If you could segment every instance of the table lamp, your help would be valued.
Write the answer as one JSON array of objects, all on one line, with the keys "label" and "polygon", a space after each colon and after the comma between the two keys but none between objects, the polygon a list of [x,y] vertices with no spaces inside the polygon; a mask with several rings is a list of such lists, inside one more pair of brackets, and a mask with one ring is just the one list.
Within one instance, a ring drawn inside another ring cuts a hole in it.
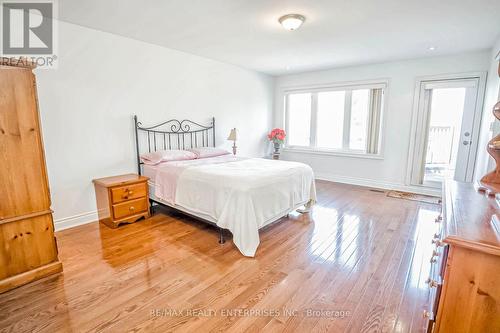
[{"label": "table lamp", "polygon": [[235,128],[231,129],[230,133],[227,139],[227,140],[232,141],[233,141],[233,145],[232,147],[234,156],[235,154],[236,156],[236,152],[237,146],[236,147],[237,134],[237,130],[238,129]]}]

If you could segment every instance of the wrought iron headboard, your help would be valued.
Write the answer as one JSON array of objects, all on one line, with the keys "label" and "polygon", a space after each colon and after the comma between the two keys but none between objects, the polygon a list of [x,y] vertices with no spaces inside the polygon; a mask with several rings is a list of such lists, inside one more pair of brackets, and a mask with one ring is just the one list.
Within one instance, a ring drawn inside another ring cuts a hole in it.
[{"label": "wrought iron headboard", "polygon": [[[182,149],[215,146],[215,118],[212,118],[212,122],[207,126],[202,125],[193,121],[187,119],[183,120],[172,119],[150,127],[144,127],[135,114],[134,118],[138,174],[142,174],[141,169],[141,147],[146,147],[147,152],[170,149]],[[141,146],[141,139],[145,141]]]}]

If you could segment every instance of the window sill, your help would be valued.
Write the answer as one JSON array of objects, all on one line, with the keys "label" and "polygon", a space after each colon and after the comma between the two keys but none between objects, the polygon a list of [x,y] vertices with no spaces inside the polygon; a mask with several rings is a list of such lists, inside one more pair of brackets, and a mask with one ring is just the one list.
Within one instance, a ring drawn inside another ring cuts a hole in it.
[{"label": "window sill", "polygon": [[324,149],[326,150],[318,149],[307,148],[297,147],[285,147],[281,150],[286,153],[301,153],[330,156],[359,158],[368,159],[384,160],[384,157],[380,154],[369,154],[362,152],[357,153],[357,152],[338,151],[330,150]]}]

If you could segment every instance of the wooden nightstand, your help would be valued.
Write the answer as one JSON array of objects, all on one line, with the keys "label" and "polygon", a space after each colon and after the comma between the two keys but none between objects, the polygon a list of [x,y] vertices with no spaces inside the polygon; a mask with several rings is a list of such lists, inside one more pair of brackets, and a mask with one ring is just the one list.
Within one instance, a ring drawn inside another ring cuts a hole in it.
[{"label": "wooden nightstand", "polygon": [[147,219],[150,215],[149,206],[148,183],[149,178],[133,174],[127,174],[118,176],[95,179],[93,181],[95,189],[99,221],[112,228],[116,228],[120,223],[133,223],[143,217]]}]

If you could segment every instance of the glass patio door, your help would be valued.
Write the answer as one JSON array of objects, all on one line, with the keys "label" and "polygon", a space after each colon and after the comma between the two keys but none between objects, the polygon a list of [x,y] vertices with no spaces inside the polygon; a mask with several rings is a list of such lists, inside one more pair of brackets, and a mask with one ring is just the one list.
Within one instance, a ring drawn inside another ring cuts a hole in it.
[{"label": "glass patio door", "polygon": [[420,88],[417,128],[416,148],[412,176],[412,184],[433,187],[440,187],[444,179],[454,179],[459,181],[470,182],[472,178],[475,158],[471,153],[473,146],[478,144],[473,139],[475,133],[473,133],[479,82],[478,78],[436,81],[422,81]]}]

